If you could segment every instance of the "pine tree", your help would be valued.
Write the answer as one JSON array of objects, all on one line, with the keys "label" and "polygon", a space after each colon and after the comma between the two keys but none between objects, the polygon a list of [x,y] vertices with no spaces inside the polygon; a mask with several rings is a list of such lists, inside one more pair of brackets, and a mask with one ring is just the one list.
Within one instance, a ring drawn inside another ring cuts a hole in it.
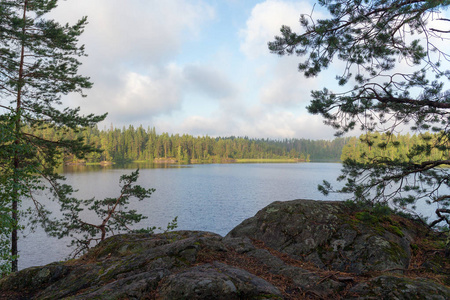
[{"label": "pine tree", "polygon": [[[449,186],[449,168],[441,168],[450,164],[450,156],[422,160],[436,149],[443,153],[448,153],[450,136],[450,93],[448,89],[450,72],[444,63],[449,61],[448,44],[450,20],[439,13],[450,5],[449,0],[378,0],[374,1],[360,0],[317,1],[331,16],[327,19],[315,20],[312,15],[301,15],[300,22],[304,32],[296,33],[286,26],[281,27],[281,35],[269,44],[269,50],[280,55],[297,55],[305,58],[297,67],[307,78],[316,76],[338,59],[344,62],[342,73],[337,75],[336,91],[326,88],[311,93],[311,102],[308,107],[309,113],[322,115],[326,123],[337,130],[339,136],[357,127],[368,132],[384,132],[390,136],[385,142],[376,144],[371,138],[364,140],[373,153],[379,153],[362,162],[352,159],[345,160],[341,179],[346,179],[346,186],[339,191],[353,193],[355,200],[367,204],[396,204],[402,206],[415,203],[420,199],[435,203],[439,206],[436,212],[438,219],[430,225],[445,221],[450,224],[448,216],[450,203]],[[406,159],[392,159],[377,152],[377,147],[385,148],[387,144],[396,145],[394,134],[407,124],[420,135],[422,143],[415,143],[406,154]],[[423,134],[427,131],[432,131],[437,135],[437,139],[430,139]]]},{"label": "pine tree", "polygon": [[[55,168],[60,162],[61,156],[68,153],[80,158],[95,149],[84,143],[82,138],[69,139],[63,132],[78,132],[81,127],[92,127],[107,116],[80,115],[79,108],[69,108],[59,109],[62,102],[61,96],[73,92],[82,94],[83,89],[91,88],[92,84],[87,77],[78,75],[79,58],[85,55],[83,46],[78,46],[78,38],[81,34],[87,21],[86,16],[73,25],[63,25],[45,18],[46,14],[56,7],[57,0],[1,0],[0,5],[0,124],[1,128],[0,153],[0,192],[1,210],[0,221],[11,235],[10,242],[5,244],[11,245],[11,271],[17,271],[17,244],[20,215],[26,213],[34,225],[38,220],[45,226],[50,224],[50,214],[34,196],[34,192],[43,190],[50,186],[50,190],[57,199],[61,190],[58,181],[62,177],[55,173]],[[47,129],[54,129],[63,134],[53,137],[38,137],[32,133]],[[26,212],[19,210],[19,202],[25,199],[32,202],[34,209]],[[4,249],[5,243],[3,235],[0,247],[0,255]]]}]

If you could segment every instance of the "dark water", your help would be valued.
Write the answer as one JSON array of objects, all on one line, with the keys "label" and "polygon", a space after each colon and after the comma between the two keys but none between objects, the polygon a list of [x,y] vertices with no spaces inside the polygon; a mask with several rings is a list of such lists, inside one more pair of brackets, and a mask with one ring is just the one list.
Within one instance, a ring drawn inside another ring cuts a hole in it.
[{"label": "dark water", "polygon": [[[141,165],[139,184],[157,189],[151,198],[130,206],[149,218],[138,224],[137,228],[156,226],[165,228],[174,217],[178,215],[178,229],[210,231],[224,235],[245,219],[251,217],[259,210],[274,201],[284,201],[296,199],[341,200],[346,196],[340,195],[324,196],[317,191],[317,187],[324,179],[334,183],[342,165],[333,163],[299,163],[297,164],[214,164],[179,166],[161,166],[157,168],[146,168]],[[130,173],[137,165],[130,165],[125,167],[74,167],[63,170],[67,181],[79,190],[78,194],[79,198],[101,198],[118,196],[120,188],[118,184],[120,176],[125,173]],[[72,250],[66,246],[70,241],[50,238],[40,229],[19,240],[20,253],[19,268],[24,268],[65,259]],[[86,220],[96,222],[90,215],[86,215]]]}]

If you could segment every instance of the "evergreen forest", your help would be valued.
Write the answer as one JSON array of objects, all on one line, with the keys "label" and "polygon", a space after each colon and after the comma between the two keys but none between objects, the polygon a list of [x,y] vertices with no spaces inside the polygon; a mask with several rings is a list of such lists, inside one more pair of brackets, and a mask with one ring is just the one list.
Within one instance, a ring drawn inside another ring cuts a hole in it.
[{"label": "evergreen forest", "polygon": [[[306,162],[313,161],[318,162],[322,161],[333,162],[343,161],[350,159],[360,163],[370,163],[375,158],[383,157],[384,159],[418,163],[430,160],[450,158],[448,150],[432,146],[438,142],[439,135],[430,133],[396,135],[384,133],[369,133],[356,137],[340,137],[333,140],[287,139],[272,139],[241,137],[232,136],[228,137],[195,136],[187,134],[170,134],[165,132],[157,134],[155,127],[143,128],[143,126],[135,127],[131,125],[120,129],[112,126],[108,129],[99,130],[98,127],[86,128],[77,133],[71,131],[62,133],[50,127],[31,134],[41,138],[51,139],[60,138],[60,134],[69,139],[83,138],[86,143],[102,151],[93,152],[80,159],[68,153],[62,158],[66,164],[113,162],[121,163],[134,161],[147,162],[211,163],[230,162],[236,161],[243,162],[256,160],[284,160]],[[421,154],[411,156],[411,149],[417,149]]]},{"label": "evergreen forest", "polygon": [[[63,159],[66,164],[77,163],[121,162],[138,161],[158,162],[177,161],[181,163],[200,163],[223,162],[238,160],[275,160],[310,161],[340,161],[342,149],[349,138],[337,138],[333,140],[285,139],[259,139],[244,137],[224,137],[196,136],[185,134],[156,133],[155,127],[145,129],[141,126],[136,128],[131,125],[127,128],[118,129],[112,126],[108,129],[100,130],[96,127],[86,128],[78,133],[72,132],[64,132],[64,138],[69,139],[83,138],[86,143],[103,150],[102,152],[93,152],[86,155],[81,161],[71,154],[66,154]],[[31,134],[51,140],[62,134],[53,128],[49,127]]]},{"label": "evergreen forest", "polygon": [[449,145],[442,147],[436,146],[442,143],[440,134],[435,134],[426,132],[412,135],[408,133],[404,135],[396,135],[384,133],[372,133],[364,134],[359,137],[352,137],[348,139],[342,150],[341,160],[344,161],[349,159],[359,163],[373,163],[377,160],[406,162],[410,163],[419,164],[427,161],[442,160],[446,160],[450,159],[449,149]]}]

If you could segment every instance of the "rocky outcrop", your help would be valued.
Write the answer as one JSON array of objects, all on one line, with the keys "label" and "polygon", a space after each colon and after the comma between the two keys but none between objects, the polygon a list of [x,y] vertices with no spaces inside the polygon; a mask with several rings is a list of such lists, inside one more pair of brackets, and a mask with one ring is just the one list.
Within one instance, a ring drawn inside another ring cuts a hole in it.
[{"label": "rocky outcrop", "polygon": [[245,221],[224,237],[208,232],[180,231],[156,235],[142,234],[118,235],[105,240],[79,259],[25,269],[0,280],[0,299],[275,299],[450,299],[450,287],[449,261],[439,247],[439,238],[420,224],[397,216],[375,216],[365,212],[351,211],[343,202],[325,202],[305,200],[297,200],[286,202],[275,202],[258,212],[256,216]]},{"label": "rocky outcrop", "polygon": [[231,231],[227,236],[247,236],[262,241],[268,246],[291,255],[295,258],[310,261],[320,268],[353,273],[360,275],[375,271],[398,270],[407,269],[411,259],[411,244],[416,236],[414,232],[408,230],[405,223],[401,224],[391,219],[386,219],[387,225],[368,213],[366,223],[360,213],[350,217],[348,208],[341,202],[319,202],[311,200],[275,202],[260,211],[253,217],[246,220]]},{"label": "rocky outcrop", "polygon": [[73,299],[142,299],[146,298],[171,299],[210,299],[220,294],[219,299],[238,299],[242,297],[250,299],[281,298],[281,292],[270,283],[244,270],[204,257],[210,253],[221,254],[229,251],[221,236],[212,233],[180,231],[166,234],[154,235],[139,234],[119,235],[109,238],[81,258],[73,261],[56,263],[41,267],[34,267],[20,271],[0,281],[0,298],[11,299],[61,299],[69,297]]}]

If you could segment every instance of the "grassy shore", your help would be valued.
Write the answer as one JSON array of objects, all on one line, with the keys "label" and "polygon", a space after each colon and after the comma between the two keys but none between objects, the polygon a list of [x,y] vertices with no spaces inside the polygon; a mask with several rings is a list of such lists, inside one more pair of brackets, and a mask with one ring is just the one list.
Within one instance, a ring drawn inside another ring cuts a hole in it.
[{"label": "grassy shore", "polygon": [[290,163],[305,162],[307,161],[295,159],[235,159],[236,163]]},{"label": "grassy shore", "polygon": [[109,162],[101,161],[103,162],[86,162],[85,165],[87,166],[102,165],[111,165],[116,164],[115,162],[111,162],[107,161]]},{"label": "grassy shore", "polygon": [[[291,159],[282,158],[278,159],[226,159],[220,160],[222,159],[200,160],[194,160],[190,162],[178,162],[178,164],[197,164],[220,163],[290,163],[307,162],[307,161],[296,159]],[[79,165],[93,166],[98,165],[109,165],[116,164],[116,162],[87,162]],[[139,160],[131,161],[127,163],[156,163],[154,162]]]}]

